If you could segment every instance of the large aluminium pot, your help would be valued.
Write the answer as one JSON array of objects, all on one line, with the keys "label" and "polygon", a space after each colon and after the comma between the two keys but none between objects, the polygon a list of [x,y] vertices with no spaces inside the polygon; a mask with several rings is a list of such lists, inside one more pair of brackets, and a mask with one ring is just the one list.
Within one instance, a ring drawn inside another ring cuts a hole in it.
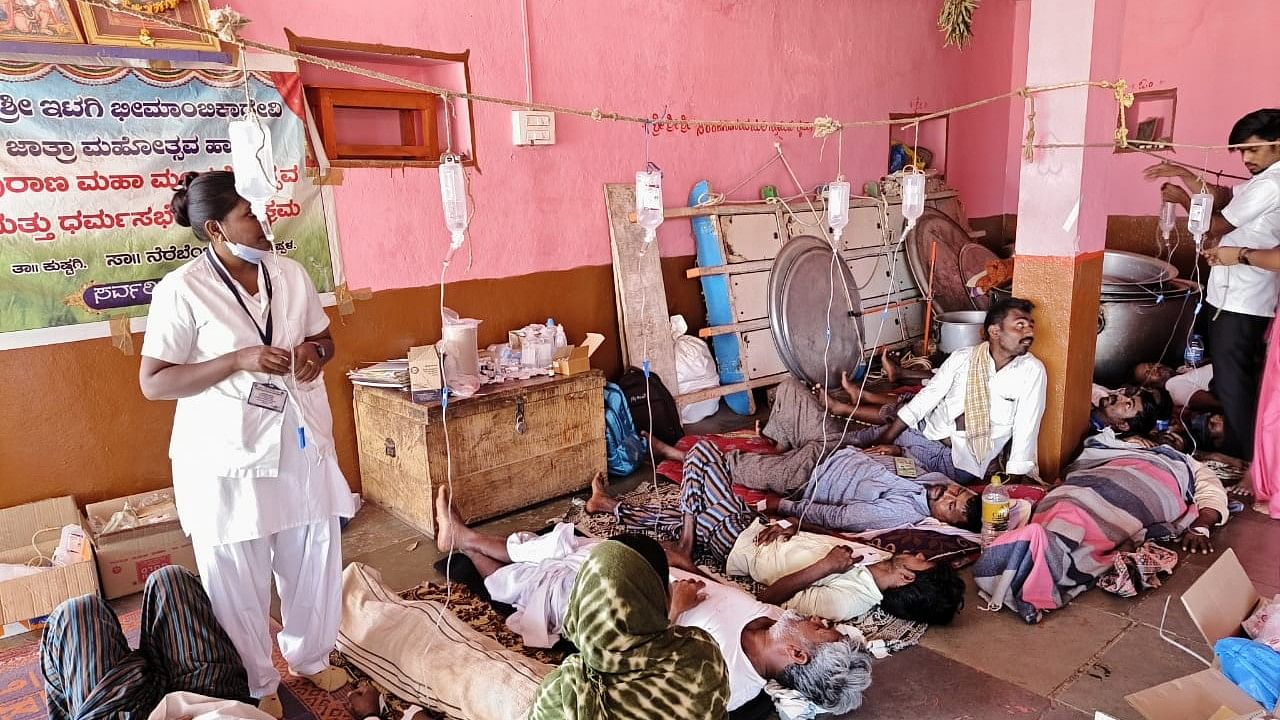
[{"label": "large aluminium pot", "polygon": [[954,311],[941,314],[937,319],[937,328],[938,348],[942,353],[949,354],[961,349],[978,345],[983,341],[983,329],[986,311]]},{"label": "large aluminium pot", "polygon": [[[1201,287],[1196,283],[1179,278],[1165,282],[1162,296],[1149,294],[1122,299],[1111,296],[1101,298],[1095,353],[1094,381],[1102,385],[1115,386],[1129,382],[1133,368],[1137,363],[1160,360],[1172,365],[1180,364],[1182,354],[1194,317],[1194,311],[1201,298]],[[991,288],[994,301],[1011,296],[1010,287]]]}]

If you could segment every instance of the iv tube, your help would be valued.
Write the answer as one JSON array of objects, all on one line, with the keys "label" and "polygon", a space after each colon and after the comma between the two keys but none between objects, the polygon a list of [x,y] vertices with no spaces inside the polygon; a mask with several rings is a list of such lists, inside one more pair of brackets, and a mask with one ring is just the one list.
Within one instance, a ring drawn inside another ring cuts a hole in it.
[{"label": "iv tube", "polygon": [[645,231],[644,241],[647,245],[653,243],[656,237],[656,230],[664,221],[662,194],[662,172],[654,163],[648,163],[646,169],[636,173],[635,189],[636,203],[636,221]]},{"label": "iv tube", "polygon": [[914,228],[918,220],[923,214],[925,202],[925,190],[926,178],[924,174],[919,172],[909,172],[904,174],[901,181],[902,193],[902,208],[907,230]]},{"label": "iv tube", "polygon": [[229,137],[232,153],[232,165],[237,193],[249,203],[254,214],[262,225],[267,238],[274,245],[274,238],[267,216],[266,206],[278,190],[270,129],[255,115],[251,114],[245,119],[229,123]]},{"label": "iv tube", "polygon": [[1163,202],[1159,220],[1159,225],[1163,240],[1167,243],[1170,239],[1171,235],[1176,226],[1176,204],[1171,202]]},{"label": "iv tube", "polygon": [[464,170],[457,156],[446,153],[441,159],[439,166],[439,176],[445,224],[451,235],[450,248],[447,259],[451,259],[453,254],[463,243],[469,220],[466,194]]},{"label": "iv tube", "polygon": [[840,178],[828,184],[827,197],[827,222],[833,233],[833,244],[838,245],[849,219],[850,184]]},{"label": "iv tube", "polygon": [[1198,193],[1191,196],[1191,202],[1188,212],[1188,230],[1193,235],[1197,249],[1201,248],[1203,238],[1209,231],[1213,213],[1214,199],[1213,195],[1206,193]]}]

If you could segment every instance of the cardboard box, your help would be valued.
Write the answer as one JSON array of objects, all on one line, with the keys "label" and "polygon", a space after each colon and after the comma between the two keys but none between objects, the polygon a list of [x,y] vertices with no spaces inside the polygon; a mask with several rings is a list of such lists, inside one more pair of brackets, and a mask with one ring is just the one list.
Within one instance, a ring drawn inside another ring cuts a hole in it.
[{"label": "cardboard box", "polygon": [[[1127,702],[1150,720],[1250,720],[1267,716],[1267,711],[1217,670],[1216,659],[1211,668],[1126,696]],[[1193,621],[1211,648],[1222,638],[1244,635],[1242,625],[1260,603],[1260,596],[1232,549],[1228,549],[1182,596],[1182,601]]]},{"label": "cardboard box", "polygon": [[434,345],[423,346],[410,348],[408,353],[410,386],[411,392],[436,391],[443,389],[443,378],[439,353]]},{"label": "cardboard box", "polygon": [[603,342],[605,336],[595,333],[588,333],[582,345],[569,346],[557,349],[553,361],[554,373],[562,375],[570,375],[590,370],[589,358]]},{"label": "cardboard box", "polygon": [[[104,534],[97,533],[93,536],[103,595],[109,600],[143,591],[148,576],[158,569],[170,565],[178,565],[198,573],[192,543],[182,530],[174,510],[170,520]],[[126,506],[139,507],[159,494],[172,498],[172,489],[158,492],[144,493],[88,505],[86,511],[96,528]]]},{"label": "cardboard box", "polygon": [[[65,600],[87,594],[98,594],[99,586],[93,549],[86,540],[81,551],[81,560],[59,567],[53,567],[32,575],[0,582],[0,625],[44,617]],[[55,531],[70,524],[84,528],[85,523],[72,497],[65,496],[0,510],[0,563],[26,564],[40,556],[51,557],[59,542],[61,533]]]}]

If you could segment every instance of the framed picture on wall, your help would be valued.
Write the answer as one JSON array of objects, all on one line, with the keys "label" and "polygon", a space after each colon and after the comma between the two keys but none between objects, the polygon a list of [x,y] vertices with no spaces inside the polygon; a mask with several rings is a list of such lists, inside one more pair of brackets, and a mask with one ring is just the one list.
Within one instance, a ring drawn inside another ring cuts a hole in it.
[{"label": "framed picture on wall", "polygon": [[1143,119],[1138,124],[1135,140],[1139,141],[1155,141],[1159,136],[1162,119],[1157,117]]},{"label": "framed picture on wall", "polygon": [[0,0],[0,41],[42,42],[80,44],[84,42],[70,5],[70,0]]},{"label": "framed picture on wall", "polygon": [[[174,29],[159,23],[149,23],[136,17],[79,1],[79,14],[88,44],[130,47],[145,47],[219,52],[221,47],[216,37]],[[121,0],[120,4],[128,9],[171,19],[206,28],[209,9],[206,0]]]}]

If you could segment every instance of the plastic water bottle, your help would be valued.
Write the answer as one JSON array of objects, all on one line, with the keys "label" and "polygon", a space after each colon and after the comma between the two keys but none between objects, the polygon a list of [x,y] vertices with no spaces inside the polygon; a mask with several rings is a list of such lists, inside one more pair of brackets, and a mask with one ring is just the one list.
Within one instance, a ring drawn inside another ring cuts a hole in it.
[{"label": "plastic water bottle", "polygon": [[1192,367],[1199,367],[1203,362],[1205,353],[1203,341],[1202,337],[1197,334],[1192,334],[1184,351],[1184,361],[1187,366]]},{"label": "plastic water bottle", "polygon": [[988,546],[1007,529],[1011,505],[1010,496],[1001,476],[997,474],[992,477],[991,482],[983,493],[981,499],[982,524],[981,535],[981,541],[983,549]]},{"label": "plastic water bottle", "polygon": [[554,345],[556,349],[567,347],[567,338],[563,327],[558,325],[553,318],[548,318],[545,324],[549,332],[554,338]]}]

